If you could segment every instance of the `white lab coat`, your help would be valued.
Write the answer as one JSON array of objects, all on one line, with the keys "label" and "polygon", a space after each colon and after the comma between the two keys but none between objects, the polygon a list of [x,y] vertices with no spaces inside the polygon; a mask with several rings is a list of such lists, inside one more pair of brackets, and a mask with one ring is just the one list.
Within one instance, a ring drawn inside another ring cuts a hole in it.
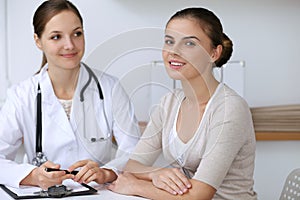
[{"label": "white lab coat", "polygon": [[[80,103],[80,92],[82,88],[88,80],[89,75],[85,67],[81,64],[80,72],[77,86],[73,100],[70,119],[69,121],[62,106],[54,93],[50,79],[47,72],[47,65],[42,69],[40,73],[27,80],[13,86],[7,91],[7,99],[0,112],[0,184],[2,184],[18,187],[21,180],[26,177],[35,166],[30,164],[35,155],[36,137],[36,121],[37,89],[38,83],[40,83],[42,98],[42,147],[43,151],[49,160],[55,163],[61,164],[61,168],[67,168],[78,160],[87,159],[91,159],[96,161],[102,166],[116,170],[121,170],[128,158],[129,153],[133,150],[140,136],[140,132],[137,123],[132,106],[127,95],[116,78],[97,70],[93,69],[100,83],[104,97],[104,101],[100,99],[96,83],[93,78],[84,93],[84,101]],[[22,143],[22,139],[24,139],[24,147],[29,163],[18,164],[14,161],[17,151]],[[118,152],[112,142],[112,134],[115,138],[118,145]],[[106,118],[103,111],[105,106]]]}]

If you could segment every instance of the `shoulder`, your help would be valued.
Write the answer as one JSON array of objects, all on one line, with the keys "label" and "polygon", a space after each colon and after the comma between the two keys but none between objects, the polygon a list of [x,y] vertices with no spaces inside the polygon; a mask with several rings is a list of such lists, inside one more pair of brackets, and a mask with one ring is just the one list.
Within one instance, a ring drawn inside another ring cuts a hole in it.
[{"label": "shoulder", "polygon": [[9,96],[13,95],[20,98],[23,98],[32,94],[37,89],[37,85],[38,81],[37,80],[37,75],[35,75],[31,77],[18,83],[13,84],[7,91],[7,95]]},{"label": "shoulder", "polygon": [[222,107],[223,109],[230,110],[237,110],[235,111],[244,110],[249,110],[249,108],[248,104],[243,97],[242,97],[236,92],[225,84],[223,84],[219,86],[216,92],[213,97],[213,101],[211,102],[213,107]]},{"label": "shoulder", "polygon": [[234,126],[245,129],[246,127],[250,130],[252,130],[252,117],[250,109],[246,101],[239,95],[233,90],[224,84],[218,88],[218,89],[213,96],[207,110],[208,116],[210,123],[213,127],[220,125],[225,124],[232,126]]},{"label": "shoulder", "polygon": [[112,84],[114,84],[120,81],[119,80],[117,77],[102,71],[94,68],[92,68],[92,70],[95,74],[100,82],[106,82]]},{"label": "shoulder", "polygon": [[161,99],[161,104],[168,105],[173,106],[171,105],[178,104],[180,102],[181,102],[184,97],[184,93],[182,89],[176,89],[173,91],[171,91],[165,94]]},{"label": "shoulder", "polygon": [[18,108],[23,107],[27,107],[31,105],[34,101],[37,91],[37,82],[34,77],[30,77],[30,78],[14,84],[8,88],[6,94],[7,94],[6,99],[6,100],[3,107],[8,106],[9,109],[12,109],[14,107]]},{"label": "shoulder", "polygon": [[246,101],[239,95],[233,90],[224,84],[224,85],[219,88],[216,92],[214,97],[210,103],[211,103],[208,109],[210,123],[212,127],[216,127],[220,125],[224,125],[226,124],[231,127],[232,134],[234,134],[233,129],[237,130],[236,133],[240,133],[242,129],[242,132],[247,132],[252,134],[253,130],[252,114],[248,105]]}]

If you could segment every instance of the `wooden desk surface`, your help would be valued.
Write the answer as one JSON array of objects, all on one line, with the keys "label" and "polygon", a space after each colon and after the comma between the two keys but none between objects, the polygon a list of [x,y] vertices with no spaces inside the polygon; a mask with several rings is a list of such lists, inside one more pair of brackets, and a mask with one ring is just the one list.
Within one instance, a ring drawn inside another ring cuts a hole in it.
[{"label": "wooden desk surface", "polygon": [[277,140],[300,140],[300,132],[277,132],[273,131],[275,132],[256,132],[256,140],[259,141]]}]

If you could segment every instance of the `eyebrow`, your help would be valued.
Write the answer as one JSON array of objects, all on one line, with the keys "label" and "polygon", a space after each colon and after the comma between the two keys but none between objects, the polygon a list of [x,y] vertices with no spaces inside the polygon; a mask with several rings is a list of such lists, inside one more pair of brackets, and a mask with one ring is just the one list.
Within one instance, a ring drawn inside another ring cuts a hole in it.
[{"label": "eyebrow", "polygon": [[[195,36],[185,36],[187,37],[183,37],[182,40],[191,39],[195,39],[199,41],[200,43],[201,40]],[[173,39],[175,38],[169,35],[165,35],[166,38],[170,38]]]},{"label": "eyebrow", "polygon": [[[73,31],[77,31],[78,29],[82,29],[83,31],[83,27],[78,27],[74,29],[73,30]],[[52,33],[61,33],[63,31],[51,31],[53,32],[49,32]]]}]

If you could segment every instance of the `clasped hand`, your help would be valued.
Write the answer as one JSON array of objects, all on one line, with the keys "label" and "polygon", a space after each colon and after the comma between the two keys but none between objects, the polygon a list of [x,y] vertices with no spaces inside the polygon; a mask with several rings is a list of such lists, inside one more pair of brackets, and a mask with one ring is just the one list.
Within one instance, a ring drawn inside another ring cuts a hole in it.
[{"label": "clasped hand", "polygon": [[164,168],[157,170],[150,173],[149,176],[151,178],[153,185],[170,193],[174,195],[180,194],[181,195],[187,192],[190,187],[191,189],[191,184],[188,178],[177,168]]},{"label": "clasped hand", "polygon": [[100,184],[104,183],[107,179],[106,174],[106,169],[100,168],[98,163],[94,161],[90,160],[84,160],[76,162],[67,169],[70,173],[78,168],[80,168],[79,172],[75,175],[71,174],[68,174],[64,171],[60,171],[46,172],[44,168],[49,168],[60,169],[60,165],[54,163],[50,161],[45,162],[44,164],[39,167],[35,168],[26,178],[21,181],[21,184],[26,185],[35,185],[41,187],[42,189],[46,189],[50,187],[50,186],[62,184],[63,181],[67,179],[72,179],[77,182],[82,183],[88,183],[94,181]]},{"label": "clasped hand", "polygon": [[[162,168],[149,173],[149,177],[151,180],[153,185],[158,188],[166,191],[173,195],[177,195],[177,194],[181,195],[187,192],[192,187],[191,183],[179,169],[175,168]],[[132,195],[136,195],[136,191],[138,187],[144,187],[142,183],[148,180],[142,180],[138,178],[132,174],[128,172],[124,172],[124,173],[119,175],[116,181],[112,182],[112,184],[108,186],[108,189],[121,194]]]}]

